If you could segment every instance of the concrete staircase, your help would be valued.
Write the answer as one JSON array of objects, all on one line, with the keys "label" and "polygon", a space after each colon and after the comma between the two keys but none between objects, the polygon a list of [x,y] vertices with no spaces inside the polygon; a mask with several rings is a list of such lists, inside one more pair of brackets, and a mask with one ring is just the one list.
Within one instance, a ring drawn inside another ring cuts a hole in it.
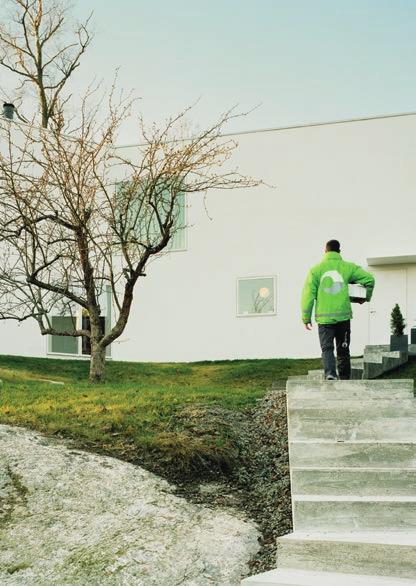
[{"label": "concrete staircase", "polygon": [[242,580],[243,586],[383,586],[416,585],[416,404],[412,380],[377,380],[323,381],[319,371],[309,373],[308,378],[292,378],[287,384],[290,465],[294,532],[278,539],[278,569]]},{"label": "concrete staircase", "polygon": [[367,345],[364,350],[364,354],[362,359],[352,359],[352,368],[351,379],[372,379],[380,376],[387,372],[395,369],[404,364],[408,361],[409,352],[394,351],[390,351],[390,345]]}]

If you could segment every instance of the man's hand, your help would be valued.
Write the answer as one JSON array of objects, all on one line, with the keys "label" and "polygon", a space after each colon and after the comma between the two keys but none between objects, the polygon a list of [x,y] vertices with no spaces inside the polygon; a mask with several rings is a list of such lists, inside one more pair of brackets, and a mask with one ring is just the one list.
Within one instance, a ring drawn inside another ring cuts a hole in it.
[{"label": "man's hand", "polygon": [[307,323],[306,325],[305,323],[305,328],[308,330],[312,330],[312,323]]}]

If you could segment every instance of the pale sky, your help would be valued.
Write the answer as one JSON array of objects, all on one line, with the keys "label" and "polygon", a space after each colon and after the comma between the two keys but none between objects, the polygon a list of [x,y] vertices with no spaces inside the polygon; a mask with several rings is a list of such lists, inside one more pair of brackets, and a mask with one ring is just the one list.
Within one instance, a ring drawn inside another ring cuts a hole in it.
[{"label": "pale sky", "polygon": [[[236,121],[230,130],[254,129],[416,110],[416,0],[86,0],[75,0],[75,13],[80,16],[94,10],[95,40],[73,81],[73,91],[79,91],[94,77],[110,81],[115,67],[120,67],[119,84],[126,89],[133,89],[141,98],[139,106],[149,120],[160,120],[200,98],[200,103],[194,114],[198,125],[204,125],[230,106],[238,103],[244,111],[260,105],[250,116]],[[123,142],[136,142],[133,128],[123,136]]]}]

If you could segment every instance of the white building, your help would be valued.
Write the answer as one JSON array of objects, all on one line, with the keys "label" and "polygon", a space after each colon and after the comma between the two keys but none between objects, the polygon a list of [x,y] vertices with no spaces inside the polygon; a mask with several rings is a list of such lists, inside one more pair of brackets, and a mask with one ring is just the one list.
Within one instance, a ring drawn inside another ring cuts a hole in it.
[{"label": "white building", "polygon": [[[210,192],[207,197],[208,217],[201,198],[193,196],[186,201],[187,227],[173,251],[149,265],[146,278],[139,280],[130,322],[122,337],[111,346],[112,359],[139,361],[186,361],[245,358],[307,357],[320,355],[317,332],[306,332],[300,320],[300,293],[308,269],[322,258],[324,242],[331,238],[340,239],[344,258],[368,268],[376,275],[376,287],[372,303],[354,307],[352,352],[359,355],[366,343],[388,343],[390,313],[394,304],[398,302],[410,326],[416,321],[416,113],[244,132],[235,136],[239,144],[233,160],[243,173],[261,179],[274,186],[243,190]],[[81,352],[81,340],[72,343],[69,354],[40,335],[35,322],[19,325],[3,321],[0,325],[0,353],[39,356],[53,355],[78,356]],[[127,152],[129,147],[119,147]]]}]

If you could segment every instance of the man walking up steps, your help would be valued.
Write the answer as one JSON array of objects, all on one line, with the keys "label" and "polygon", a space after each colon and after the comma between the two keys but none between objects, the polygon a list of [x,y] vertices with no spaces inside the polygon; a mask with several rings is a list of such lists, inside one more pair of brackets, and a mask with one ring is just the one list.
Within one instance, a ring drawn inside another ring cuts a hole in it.
[{"label": "man walking up steps", "polygon": [[315,319],[318,324],[319,337],[322,353],[322,358],[326,380],[337,380],[337,374],[334,353],[334,339],[336,344],[339,379],[350,379],[351,372],[350,355],[349,350],[352,312],[348,286],[351,282],[363,285],[366,289],[367,294],[366,299],[361,299],[361,303],[371,300],[375,283],[374,277],[357,265],[343,260],[340,253],[340,243],[336,240],[331,240],[326,244],[324,259],[309,271],[302,293],[302,320],[308,330],[312,330],[312,312],[315,305]]}]

